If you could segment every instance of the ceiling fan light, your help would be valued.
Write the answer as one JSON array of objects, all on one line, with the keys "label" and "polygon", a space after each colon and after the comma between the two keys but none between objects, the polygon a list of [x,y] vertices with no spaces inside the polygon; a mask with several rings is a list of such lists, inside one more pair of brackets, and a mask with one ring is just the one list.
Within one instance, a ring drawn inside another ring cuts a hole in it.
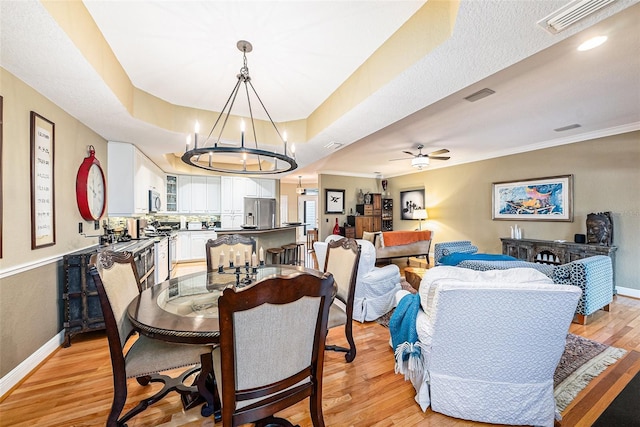
[{"label": "ceiling fan light", "polygon": [[411,162],[412,166],[416,168],[421,169],[424,167],[429,165],[429,158],[427,157],[414,157]]}]

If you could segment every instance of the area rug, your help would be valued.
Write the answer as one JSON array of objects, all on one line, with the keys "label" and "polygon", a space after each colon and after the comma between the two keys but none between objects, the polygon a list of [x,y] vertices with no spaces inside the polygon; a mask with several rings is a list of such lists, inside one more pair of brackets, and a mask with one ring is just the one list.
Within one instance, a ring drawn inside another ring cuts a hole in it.
[{"label": "area rug", "polygon": [[[562,412],[578,394],[582,390],[588,385],[590,381],[599,375],[609,366],[626,354],[626,350],[609,346],[580,336],[568,333],[566,341],[565,349],[554,375],[554,394],[558,410]],[[387,328],[394,310],[376,320],[376,322]]]}]

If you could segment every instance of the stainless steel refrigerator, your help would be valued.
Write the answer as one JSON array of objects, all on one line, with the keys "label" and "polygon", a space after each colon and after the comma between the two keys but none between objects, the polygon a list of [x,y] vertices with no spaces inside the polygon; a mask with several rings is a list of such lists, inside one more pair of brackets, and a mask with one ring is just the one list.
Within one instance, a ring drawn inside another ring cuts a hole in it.
[{"label": "stainless steel refrigerator", "polygon": [[244,197],[244,226],[254,226],[259,229],[266,229],[275,228],[277,222],[276,219],[276,200],[273,198],[258,198]]}]

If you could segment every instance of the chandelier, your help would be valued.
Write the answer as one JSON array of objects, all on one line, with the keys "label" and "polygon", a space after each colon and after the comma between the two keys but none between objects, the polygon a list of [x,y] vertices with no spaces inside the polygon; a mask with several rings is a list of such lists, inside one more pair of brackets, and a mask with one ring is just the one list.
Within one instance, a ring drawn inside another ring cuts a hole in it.
[{"label": "chandelier", "polygon": [[299,181],[298,185],[296,189],[296,193],[299,195],[301,195],[305,193],[305,189],[302,187],[301,180],[301,176],[298,176],[299,180]]},{"label": "chandelier", "polygon": [[[239,40],[236,47],[243,53],[243,64],[237,77],[237,81],[222,110],[218,116],[207,138],[202,145],[198,147],[198,137],[199,127],[197,122],[194,138],[193,147],[188,136],[185,152],[181,157],[182,161],[192,166],[215,172],[252,175],[257,174],[275,174],[295,170],[298,166],[295,159],[295,148],[292,144],[288,154],[286,132],[282,136],[252,84],[247,65],[246,54],[252,51],[252,45],[249,41]],[[240,146],[229,146],[228,142],[222,141],[223,132],[228,122],[239,91],[243,84],[249,110],[250,132],[253,136],[253,142],[252,146],[245,145],[245,128],[243,119],[240,128]],[[281,149],[270,150],[259,148],[250,94],[251,92],[264,111],[282,145]]]}]

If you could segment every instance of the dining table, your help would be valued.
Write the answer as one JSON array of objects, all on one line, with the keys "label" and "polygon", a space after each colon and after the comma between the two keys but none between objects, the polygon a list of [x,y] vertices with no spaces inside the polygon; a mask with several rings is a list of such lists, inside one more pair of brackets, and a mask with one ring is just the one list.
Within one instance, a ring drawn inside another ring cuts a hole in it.
[{"label": "dining table", "polygon": [[[185,344],[219,344],[218,299],[227,287],[241,288],[254,285],[263,280],[276,277],[291,278],[304,273],[322,277],[322,271],[300,266],[284,264],[272,264],[253,266],[246,264],[242,266],[222,266],[215,270],[192,273],[167,280],[144,290],[131,301],[127,309],[127,316],[136,331],[150,338]],[[215,414],[217,420],[220,415],[219,400],[216,389],[212,366],[203,359],[200,374],[210,378],[209,385],[201,397],[207,403],[202,407],[201,414],[206,417]],[[183,398],[183,405],[191,404]],[[197,399],[192,396],[191,401]]]}]

